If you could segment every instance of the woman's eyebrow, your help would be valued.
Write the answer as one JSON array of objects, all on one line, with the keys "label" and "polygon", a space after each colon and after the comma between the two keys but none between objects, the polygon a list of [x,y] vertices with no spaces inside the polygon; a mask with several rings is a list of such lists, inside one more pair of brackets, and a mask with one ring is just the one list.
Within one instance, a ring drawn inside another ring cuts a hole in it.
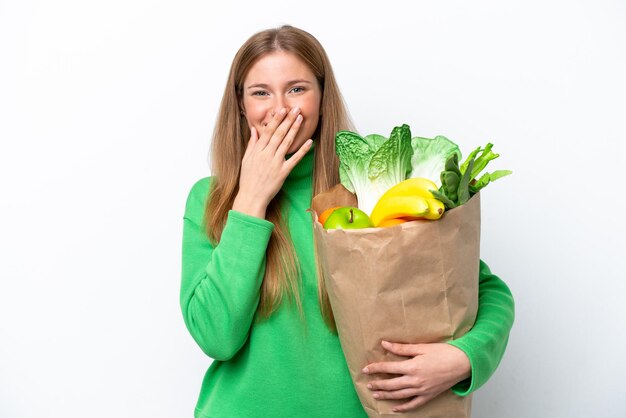
[{"label": "woman's eyebrow", "polygon": [[287,83],[287,85],[299,84],[303,83],[312,84],[310,81],[303,79],[295,79],[297,80],[292,80]]},{"label": "woman's eyebrow", "polygon": [[[304,79],[298,79],[294,80],[288,81],[286,85],[289,86],[296,84],[306,83],[307,84],[313,84],[309,81]],[[269,85],[264,83],[259,83],[248,86],[247,89],[254,88],[269,88]]]}]

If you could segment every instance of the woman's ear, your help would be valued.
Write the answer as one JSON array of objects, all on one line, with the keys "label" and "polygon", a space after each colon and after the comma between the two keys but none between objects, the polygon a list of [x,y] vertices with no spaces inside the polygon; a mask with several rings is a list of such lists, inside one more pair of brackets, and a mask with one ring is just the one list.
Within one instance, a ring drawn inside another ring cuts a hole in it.
[{"label": "woman's ear", "polygon": [[240,113],[241,116],[245,116],[245,109],[243,105],[243,101],[241,97],[238,97],[237,100]]}]

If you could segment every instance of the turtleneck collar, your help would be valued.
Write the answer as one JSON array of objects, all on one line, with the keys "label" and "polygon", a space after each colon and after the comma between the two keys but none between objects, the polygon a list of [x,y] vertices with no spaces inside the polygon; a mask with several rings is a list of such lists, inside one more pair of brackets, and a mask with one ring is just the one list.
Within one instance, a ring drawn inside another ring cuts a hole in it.
[{"label": "turtleneck collar", "polygon": [[[300,161],[293,169],[288,176],[287,180],[291,181],[295,181],[306,178],[311,178],[312,176],[314,165],[315,139],[312,144],[311,148]],[[286,155],[286,159],[290,158],[293,154]]]}]

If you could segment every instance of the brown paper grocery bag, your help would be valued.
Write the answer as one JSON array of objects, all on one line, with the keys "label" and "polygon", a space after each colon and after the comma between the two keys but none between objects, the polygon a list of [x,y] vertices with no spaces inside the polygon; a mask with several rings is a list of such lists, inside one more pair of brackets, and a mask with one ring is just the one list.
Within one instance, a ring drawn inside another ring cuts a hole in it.
[{"label": "brown paper grocery bag", "polygon": [[352,230],[324,230],[317,220],[317,214],[332,206],[356,206],[356,198],[340,184],[332,189],[315,197],[312,203],[315,244],[320,284],[327,292],[341,344],[360,400],[369,417],[397,416],[426,418],[443,417],[471,417],[471,396],[460,397],[451,391],[445,392],[421,407],[410,412],[394,413],[391,408],[408,400],[375,400],[366,385],[373,378],[362,373],[362,368],[372,362],[407,359],[387,352],[381,347],[381,340],[403,343],[422,343],[443,342],[460,337],[471,328],[476,316],[478,301],[478,279],[480,236],[480,206],[479,193],[463,206],[445,212],[441,219],[435,221],[419,220],[387,228],[371,228]]}]

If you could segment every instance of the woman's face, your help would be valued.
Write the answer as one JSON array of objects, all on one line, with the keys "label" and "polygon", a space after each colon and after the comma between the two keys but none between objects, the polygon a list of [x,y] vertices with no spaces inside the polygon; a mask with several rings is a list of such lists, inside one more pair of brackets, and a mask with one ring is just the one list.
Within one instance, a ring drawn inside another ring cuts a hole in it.
[{"label": "woman's face", "polygon": [[261,134],[265,125],[271,120],[274,113],[279,111],[283,107],[289,110],[296,106],[300,107],[300,113],[303,117],[303,121],[295,139],[287,153],[292,153],[298,150],[306,140],[312,137],[318,125],[321,100],[321,90],[316,78],[308,66],[293,54],[287,52],[277,51],[264,56],[252,65],[243,82],[242,105],[249,126],[254,127]]}]

